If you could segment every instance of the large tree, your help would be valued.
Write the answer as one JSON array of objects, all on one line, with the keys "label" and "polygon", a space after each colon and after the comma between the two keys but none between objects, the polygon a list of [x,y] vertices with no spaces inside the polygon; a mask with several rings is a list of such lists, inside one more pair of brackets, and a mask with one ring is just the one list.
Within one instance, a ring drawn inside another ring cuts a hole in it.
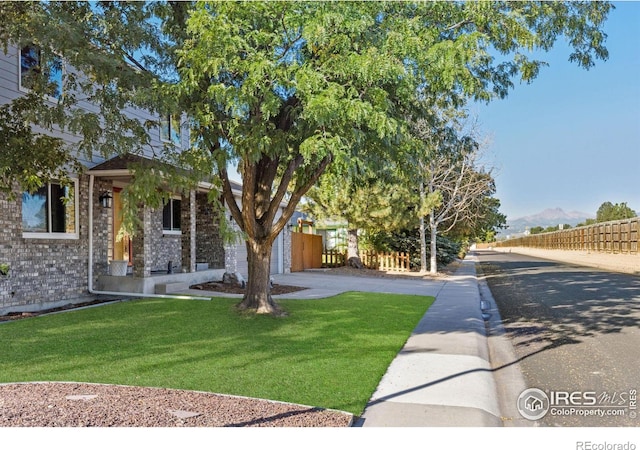
[{"label": "large tree", "polygon": [[[526,82],[534,79],[543,63],[529,58],[522,50],[549,49],[559,37],[566,37],[574,51],[569,58],[588,69],[596,58],[607,58],[601,27],[611,6],[604,2],[445,2],[438,2],[70,2],[2,3],[0,13],[0,37],[6,42],[28,39],[57,53],[85,75],[66,77],[83,95],[65,97],[56,110],[59,126],[84,137],[77,148],[88,153],[95,149],[107,154],[139,151],[145,146],[147,126],[118,113],[126,105],[162,112],[169,110],[186,112],[191,119],[194,146],[191,156],[180,158],[198,172],[215,172],[221,181],[223,195],[233,217],[244,233],[249,257],[249,277],[246,295],[239,306],[262,313],[280,313],[269,292],[269,258],[273,241],[289,219],[300,199],[335,159],[367,158],[369,153],[392,152],[405,136],[405,118],[415,113],[411,107],[416,96],[450,92],[485,100],[506,95],[517,75]],[[235,163],[244,181],[241,204],[232,197],[227,168]],[[83,114],[73,107],[83,100],[99,104],[99,112]],[[131,189],[141,200],[158,198],[149,182],[141,189]],[[282,217],[276,215],[282,201],[288,202]],[[12,174],[5,166],[1,175]]]}]

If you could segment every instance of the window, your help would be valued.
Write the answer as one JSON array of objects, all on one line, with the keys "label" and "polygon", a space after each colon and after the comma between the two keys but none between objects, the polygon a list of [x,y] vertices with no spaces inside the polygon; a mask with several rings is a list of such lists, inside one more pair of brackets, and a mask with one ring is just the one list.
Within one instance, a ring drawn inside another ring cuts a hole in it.
[{"label": "window", "polygon": [[77,181],[74,181],[72,186],[64,186],[58,183],[50,183],[42,187],[33,193],[24,192],[22,198],[22,215],[23,237],[28,238],[78,238],[77,223]]},{"label": "window", "polygon": [[163,210],[163,232],[166,234],[176,233],[180,233],[181,229],[181,200],[173,198],[166,202],[165,202]]},{"label": "window", "polygon": [[61,98],[62,94],[62,80],[63,76],[62,63],[62,59],[58,56],[44,52],[38,47],[34,45],[23,46],[20,52],[20,89],[31,90],[44,83],[42,90],[50,97],[57,100]]},{"label": "window", "polygon": [[180,120],[180,116],[176,115],[166,115],[161,119],[160,130],[160,136],[162,141],[168,142],[172,143],[177,146],[181,146]]}]

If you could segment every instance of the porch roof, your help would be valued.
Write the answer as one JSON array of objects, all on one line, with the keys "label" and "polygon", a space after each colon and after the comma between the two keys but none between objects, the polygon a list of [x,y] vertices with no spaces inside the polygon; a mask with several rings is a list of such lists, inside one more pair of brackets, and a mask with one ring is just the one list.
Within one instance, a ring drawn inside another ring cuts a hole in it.
[{"label": "porch roof", "polygon": [[[141,156],[127,153],[129,154],[118,155],[95,166],[88,171],[89,174],[99,177],[105,177],[116,180],[128,182],[132,177],[136,166],[159,170],[161,174],[173,169],[170,164],[157,160]],[[206,191],[214,189],[213,184],[201,180],[198,184],[198,189]]]},{"label": "porch roof", "polygon": [[129,170],[132,165],[147,165],[151,167],[156,167],[161,168],[167,165],[162,162],[141,156],[127,153],[128,154],[118,155],[99,164],[90,169],[90,172],[118,170]]},{"label": "porch roof", "polygon": [[[167,171],[171,166],[167,163],[138,155],[128,153],[123,155],[118,155],[95,166],[88,171],[89,174],[100,177],[107,177],[112,179],[126,182],[130,180],[132,176],[132,170],[136,165],[146,167]],[[230,180],[232,191],[236,196],[242,195],[242,184],[236,181]],[[200,190],[208,191],[214,189],[213,184],[202,181],[197,185]],[[283,202],[283,205],[287,203]]]}]

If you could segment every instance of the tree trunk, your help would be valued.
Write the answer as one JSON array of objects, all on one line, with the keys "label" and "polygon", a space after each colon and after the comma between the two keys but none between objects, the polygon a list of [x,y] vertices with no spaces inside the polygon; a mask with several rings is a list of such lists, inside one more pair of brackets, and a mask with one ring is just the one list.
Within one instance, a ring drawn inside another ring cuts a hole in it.
[{"label": "tree trunk", "polygon": [[246,243],[247,247],[248,263],[248,278],[245,295],[242,301],[236,306],[241,310],[248,310],[257,314],[269,314],[277,316],[283,316],[287,314],[280,306],[275,303],[271,295],[270,270],[270,266],[271,254],[273,242],[268,241],[263,241],[257,242],[248,240]]},{"label": "tree trunk", "polygon": [[424,217],[421,216],[420,219],[419,235],[420,241],[420,273],[426,273],[428,269],[427,268],[427,256],[426,237],[425,222]]},{"label": "tree trunk", "polygon": [[[424,216],[420,212],[419,227],[420,249],[420,273],[427,273],[427,259],[426,238],[425,221]],[[420,186],[420,206],[423,207],[425,200],[425,190],[424,185],[421,181]]]},{"label": "tree trunk", "polygon": [[431,255],[430,256],[430,273],[433,275],[437,274],[437,247],[436,243],[437,231],[437,227],[432,214],[429,217],[431,239],[430,246]]},{"label": "tree trunk", "polygon": [[348,265],[356,268],[361,269],[365,266],[363,265],[359,255],[358,240],[358,229],[347,229],[348,236],[347,257]]},{"label": "tree trunk", "polygon": [[[314,170],[304,166],[304,172],[308,175],[303,183],[296,182],[294,191],[289,193],[288,186],[306,159],[301,153],[295,154],[288,161],[282,161],[279,153],[275,158],[263,153],[257,162],[245,154],[242,158],[242,193],[240,202],[236,199],[225,165],[217,167],[223,184],[222,194],[233,219],[246,236],[248,264],[248,282],[243,300],[237,305],[238,309],[251,311],[258,314],[267,314],[282,316],[287,313],[272,299],[270,281],[270,262],[272,246],[277,236],[286,226],[303,196],[318,180],[332,160],[332,154],[327,154],[318,162]],[[287,203],[278,218],[277,213],[287,194],[289,195]],[[274,181],[277,175],[280,179],[275,190]],[[210,151],[214,152],[218,149],[213,146]]]}]

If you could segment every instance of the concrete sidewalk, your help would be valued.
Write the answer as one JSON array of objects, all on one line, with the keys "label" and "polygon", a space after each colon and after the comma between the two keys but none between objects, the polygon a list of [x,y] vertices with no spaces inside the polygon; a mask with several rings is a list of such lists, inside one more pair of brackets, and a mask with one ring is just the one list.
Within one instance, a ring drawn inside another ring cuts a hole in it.
[{"label": "concrete sidewalk", "polygon": [[418,278],[414,279],[407,278],[373,277],[358,277],[343,275],[336,275],[321,270],[313,271],[298,272],[287,274],[273,275],[274,283],[306,287],[310,289],[287,294],[273,296],[279,299],[288,298],[305,299],[324,298],[350,291],[356,291],[420,295],[437,296],[447,282],[444,278],[435,280]]},{"label": "concrete sidewalk", "polygon": [[401,351],[392,362],[356,426],[375,427],[439,426],[502,426],[496,387],[489,359],[488,341],[480,304],[480,297],[473,256],[468,256],[453,276],[441,287],[434,302],[416,328]]}]

